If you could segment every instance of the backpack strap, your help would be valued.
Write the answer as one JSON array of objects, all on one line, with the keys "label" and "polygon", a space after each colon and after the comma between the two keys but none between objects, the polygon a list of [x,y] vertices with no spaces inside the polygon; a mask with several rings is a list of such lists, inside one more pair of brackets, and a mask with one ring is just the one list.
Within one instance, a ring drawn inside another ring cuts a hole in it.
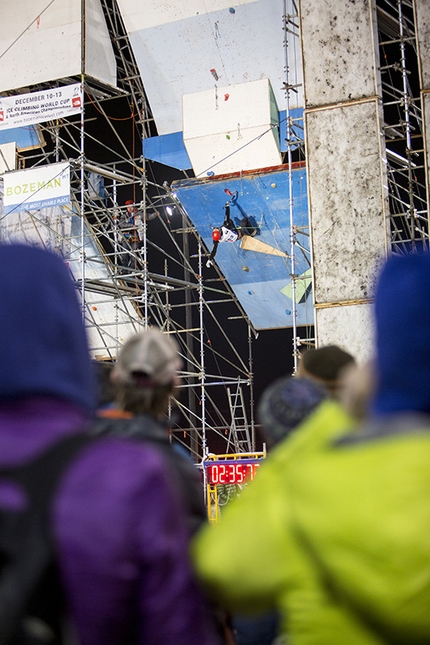
[{"label": "backpack strap", "polygon": [[70,462],[83,447],[95,439],[84,433],[63,438],[30,463],[17,467],[0,468],[0,477],[8,478],[22,486],[28,496],[28,505],[24,511],[16,512],[0,508],[0,643],[3,645],[28,642],[37,643],[37,639],[32,640],[27,637],[27,616],[43,616],[46,625],[54,625],[56,630],[60,629],[64,604],[55,566],[55,552],[52,537],[49,514],[52,499],[62,475]]},{"label": "backpack strap", "polygon": [[47,511],[49,504],[56,489],[59,480],[68,464],[79,451],[83,447],[95,439],[84,432],[63,438],[57,442],[33,460],[23,465],[0,468],[0,477],[9,478],[21,485],[26,492],[32,506],[41,511]]}]

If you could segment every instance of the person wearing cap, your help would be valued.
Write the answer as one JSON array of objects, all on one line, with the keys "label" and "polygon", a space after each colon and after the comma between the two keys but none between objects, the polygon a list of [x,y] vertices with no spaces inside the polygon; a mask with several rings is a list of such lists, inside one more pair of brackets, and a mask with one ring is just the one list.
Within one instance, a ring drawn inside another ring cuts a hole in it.
[{"label": "person wearing cap", "polygon": [[[188,558],[188,532],[183,510],[164,460],[157,450],[148,444],[111,436],[89,439],[64,471],[50,506],[49,533],[53,540],[68,622],[79,645],[179,645],[218,645],[206,601],[195,581]],[[61,442],[79,435],[86,435],[95,415],[96,397],[95,380],[77,291],[64,261],[53,253],[39,248],[18,244],[0,245],[0,348],[4,367],[0,374],[0,468],[26,465]],[[18,511],[27,503],[20,487],[1,476],[0,481],[0,507]],[[32,620],[27,627],[43,629],[43,622]],[[53,602],[50,596],[42,610],[52,611]],[[42,642],[33,634],[29,634],[28,642]]]},{"label": "person wearing cap", "polygon": [[91,430],[92,434],[100,436],[118,436],[127,437],[150,443],[160,450],[167,461],[169,469],[182,498],[190,533],[194,533],[206,517],[202,486],[197,470],[189,457],[177,442],[170,442],[171,429],[166,415],[176,387],[179,383],[178,373],[181,366],[181,360],[177,343],[173,337],[162,332],[158,329],[152,328],[133,335],[125,343],[119,352],[118,359],[111,372],[114,395],[114,406],[98,412],[98,418]]},{"label": "person wearing cap", "polygon": [[273,448],[291,434],[328,396],[328,392],[324,386],[307,378],[293,377],[288,375],[277,379],[264,390],[258,405],[258,417],[261,423],[263,436],[269,450]]},{"label": "person wearing cap", "polygon": [[[163,333],[158,328],[152,328],[131,336],[125,343],[119,353],[117,362],[110,373],[115,395],[113,408],[99,411],[99,417],[91,429],[92,434],[98,436],[120,436],[147,443],[156,448],[165,460],[176,489],[179,493],[187,522],[188,533],[190,537],[207,521],[207,514],[204,502],[202,481],[191,458],[179,444],[170,440],[171,427],[166,416],[172,397],[179,382],[178,373],[182,364],[177,341],[170,335]],[[222,642],[229,642],[230,630],[227,617],[224,612],[212,607],[213,620]]]},{"label": "person wearing cap", "polygon": [[237,198],[237,191],[232,196],[231,200],[227,201],[224,207],[225,209],[225,217],[224,221],[220,227],[214,227],[212,233],[213,247],[209,258],[206,263],[206,267],[209,268],[213,265],[213,260],[215,257],[219,243],[234,243],[244,235],[248,235],[252,237],[256,235],[258,230],[256,226],[255,228],[247,216],[243,216],[238,227],[235,224],[231,218],[230,213],[230,204],[236,202]]},{"label": "person wearing cap", "polygon": [[[286,376],[276,380],[264,390],[258,405],[257,415],[262,427],[262,437],[270,451],[293,432],[328,396],[326,389],[316,382],[291,376]],[[281,617],[277,608],[256,617],[251,617],[244,615],[233,615],[233,626],[235,630],[237,645],[272,645],[277,637],[281,627]]]}]

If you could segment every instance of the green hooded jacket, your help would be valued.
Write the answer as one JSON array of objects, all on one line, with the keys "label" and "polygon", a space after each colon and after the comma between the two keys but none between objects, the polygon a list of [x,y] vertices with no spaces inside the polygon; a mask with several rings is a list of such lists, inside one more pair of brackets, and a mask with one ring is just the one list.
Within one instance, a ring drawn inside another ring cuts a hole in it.
[{"label": "green hooded jacket", "polygon": [[[292,498],[293,482],[303,463],[317,456],[328,443],[350,431],[353,426],[352,420],[338,404],[327,400],[298,428],[270,453],[254,481],[224,511],[218,525],[204,527],[193,543],[193,554],[196,570],[213,598],[233,612],[257,614],[276,608],[282,613],[282,631],[288,635],[288,645],[381,645],[384,641],[367,626],[353,610],[339,601],[327,588],[321,572],[296,526],[295,503]],[[320,484],[316,478],[311,478],[318,488]]]}]

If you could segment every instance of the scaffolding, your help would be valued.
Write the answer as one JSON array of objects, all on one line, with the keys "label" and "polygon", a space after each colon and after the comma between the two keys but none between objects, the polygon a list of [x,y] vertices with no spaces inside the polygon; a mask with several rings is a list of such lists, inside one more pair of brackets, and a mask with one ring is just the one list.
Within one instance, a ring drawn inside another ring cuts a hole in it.
[{"label": "scaffolding", "polygon": [[428,222],[428,202],[425,177],[425,161],[422,112],[418,71],[417,48],[415,27],[414,4],[409,0],[377,0],[377,13],[383,110],[384,114],[384,130],[387,160],[391,242],[393,252],[404,253],[428,248],[429,227]]},{"label": "scaffolding", "polygon": [[[84,109],[82,114],[37,125],[40,147],[19,152],[19,168],[24,169],[65,161],[70,162],[71,198],[71,225],[67,231],[49,224],[52,246],[68,261],[73,255],[81,271],[74,276],[82,298],[83,313],[89,334],[95,327],[101,342],[92,349],[94,356],[113,362],[124,339],[122,324],[130,333],[155,325],[178,340],[183,363],[179,393],[171,411],[172,439],[186,446],[195,461],[199,463],[208,451],[224,453],[229,442],[231,429],[236,422],[228,394],[231,388],[247,391],[243,398],[250,441],[245,448],[255,450],[255,436],[253,406],[252,340],[256,334],[233,291],[219,272],[216,279],[203,281],[202,261],[207,252],[183,207],[175,198],[163,173],[142,156],[142,141],[156,132],[142,82],[116,0],[100,0],[115,56],[117,71],[117,87],[111,87],[86,76],[83,60],[82,75],[32,87],[31,92],[73,83],[81,83],[84,91]],[[40,213],[25,213],[39,231],[44,225]],[[110,304],[110,321],[99,315],[108,300]],[[67,215],[63,209],[57,216],[58,221]],[[22,93],[24,89],[18,88],[12,93]]]},{"label": "scaffolding", "polygon": [[290,63],[291,58],[297,61],[300,57],[296,53],[295,57],[290,57],[289,49],[293,48],[297,50],[300,48],[298,11],[296,0],[284,1],[284,13],[283,18],[285,62],[284,72],[285,76],[284,86],[286,99],[286,152],[284,156],[284,162],[288,168],[289,188],[289,219],[291,270],[292,334],[293,375],[297,372],[301,346],[313,346],[315,343],[313,326],[303,327],[300,333],[297,324],[297,282],[301,279],[296,273],[296,254],[300,252],[305,258],[311,270],[311,260],[309,246],[304,244],[304,238],[309,238],[309,225],[299,227],[296,223],[292,184],[293,168],[296,163],[305,161],[303,117],[295,118],[291,107],[291,97],[304,88],[300,72],[296,65],[293,69]]},{"label": "scaffolding", "polygon": [[[106,85],[85,74],[85,60],[81,75],[60,79],[57,84],[82,83],[85,95],[85,111],[80,115],[37,125],[40,146],[19,152],[19,168],[27,168],[69,160],[71,171],[72,211],[80,226],[65,234],[60,224],[52,232],[56,247],[66,258],[77,257],[81,272],[75,278],[83,300],[83,311],[88,328],[98,328],[100,341],[94,348],[106,360],[114,361],[122,340],[122,327],[137,331],[153,324],[178,338],[183,359],[182,384],[177,404],[181,417],[173,431],[174,438],[188,447],[198,462],[208,450],[220,454],[239,444],[233,429],[240,427],[248,452],[256,449],[255,438],[252,344],[256,334],[233,290],[219,272],[213,280],[202,279],[202,261],[207,252],[188,215],[170,187],[173,180],[185,177],[183,172],[162,170],[142,156],[142,140],[157,134],[141,78],[116,0],[100,0],[113,48],[117,72],[117,87]],[[377,10],[382,98],[384,114],[392,249],[405,253],[428,244],[428,216],[424,164],[424,151],[413,8],[410,0],[377,0]],[[283,162],[290,175],[295,163],[305,161],[303,121],[290,111],[290,100],[302,86],[301,79],[289,63],[289,47],[300,47],[297,2],[285,0],[283,21],[285,54],[286,148]],[[303,241],[310,231],[295,225],[292,191],[290,186],[290,253],[292,260],[292,302],[295,307],[297,280],[293,266],[297,254],[305,254],[310,268],[312,261]],[[313,329],[298,330],[294,322],[293,333],[294,372],[301,344],[314,344]],[[111,320],[98,316],[108,299],[111,303]],[[52,88],[52,82],[32,87],[32,91]],[[31,215],[35,227],[46,226],[39,217]],[[235,405],[236,391],[244,400]]]}]

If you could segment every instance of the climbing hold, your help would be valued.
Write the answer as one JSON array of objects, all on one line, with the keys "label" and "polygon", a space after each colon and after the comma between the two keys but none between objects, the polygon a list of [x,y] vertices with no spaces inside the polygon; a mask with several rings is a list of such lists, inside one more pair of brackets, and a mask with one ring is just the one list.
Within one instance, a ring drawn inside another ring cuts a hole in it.
[{"label": "climbing hold", "polygon": [[235,13],[235,9],[232,7],[230,7],[229,10],[229,12],[233,14]]}]

